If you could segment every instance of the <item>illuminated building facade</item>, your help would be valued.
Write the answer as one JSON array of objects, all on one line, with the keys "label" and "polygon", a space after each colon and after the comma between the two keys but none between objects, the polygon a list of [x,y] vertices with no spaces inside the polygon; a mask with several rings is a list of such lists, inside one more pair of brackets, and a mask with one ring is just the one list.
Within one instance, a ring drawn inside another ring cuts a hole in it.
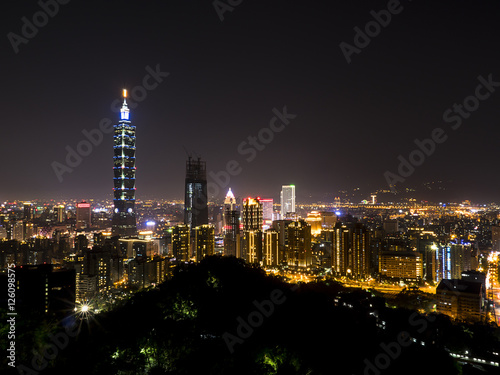
[{"label": "illuminated building facade", "polygon": [[288,233],[288,237],[287,260],[288,266],[303,267],[308,267],[312,264],[311,241],[311,227],[305,220],[298,220],[300,221],[295,221],[289,224],[287,228]]},{"label": "illuminated building facade", "polygon": [[275,266],[279,265],[281,260],[279,256],[278,237],[278,232],[271,230],[266,230],[263,234],[263,266]]},{"label": "illuminated building facade", "polygon": [[437,306],[436,307],[437,312],[447,315],[454,319],[469,321],[479,321],[483,320],[485,312],[484,290],[484,285],[479,282],[474,282],[457,279],[442,280],[436,289]]},{"label": "illuminated building facade", "polygon": [[283,185],[280,195],[281,211],[281,219],[285,219],[289,213],[295,213],[295,185]]},{"label": "illuminated building facade", "polygon": [[189,226],[184,224],[180,224],[172,228],[172,248],[174,256],[178,261],[189,261],[190,257],[190,230]]},{"label": "illuminated building facade", "polygon": [[320,213],[321,217],[321,224],[322,228],[333,228],[337,221],[337,214],[336,216],[334,212],[322,212]]},{"label": "illuminated building facade", "polygon": [[498,225],[493,225],[491,226],[492,240],[492,251],[500,251],[500,226]]},{"label": "illuminated building facade", "polygon": [[307,214],[306,222],[310,224],[311,226],[311,231],[313,235],[317,235],[321,233],[322,227],[322,218],[321,213],[320,213],[316,211],[311,212]]},{"label": "illuminated building facade", "polygon": [[133,260],[128,263],[128,284],[139,288],[143,288],[153,284],[155,285],[163,282],[167,279],[167,275],[169,270],[169,263],[167,259],[157,256],[150,259],[138,258]]},{"label": "illuminated building facade", "polygon": [[109,248],[93,248],[93,249],[84,251],[83,274],[91,276],[96,276],[97,289],[95,290],[99,293],[108,290],[111,286],[111,261],[112,255]]},{"label": "illuminated building facade", "polygon": [[418,252],[422,253],[423,277],[424,280],[430,282],[434,281],[438,281],[438,264],[437,249],[438,249],[436,236],[432,232],[428,232],[424,233],[423,231],[420,233],[413,234],[415,246]]},{"label": "illuminated building facade", "polygon": [[262,262],[262,236],[263,214],[262,204],[260,203],[259,198],[250,198],[250,197],[244,200],[242,210],[243,235],[242,246],[242,252],[241,257],[250,263]]},{"label": "illuminated building facade", "polygon": [[208,224],[208,208],[207,204],[208,200],[207,192],[206,163],[199,158],[196,161],[189,157],[186,163],[185,194],[184,223],[193,229],[198,226]]},{"label": "illuminated building facade", "polygon": [[65,206],[63,205],[58,205],[60,206],[55,206],[54,209],[57,219],[57,222],[60,223],[64,222],[66,219]]},{"label": "illuminated building facade", "polygon": [[24,202],[23,207],[24,214],[23,217],[25,221],[28,221],[33,219],[34,217],[34,207],[31,202]]},{"label": "illuminated building facade", "polygon": [[382,279],[392,279],[410,281],[418,281],[422,279],[423,275],[422,257],[421,253],[417,252],[389,251],[391,252],[382,252],[379,256],[379,273]]},{"label": "illuminated building facade", "polygon": [[136,169],[135,164],[136,142],[136,127],[130,122],[130,112],[126,100],[127,93],[125,89],[123,93],[124,99],[120,112],[120,120],[118,125],[114,125],[114,165],[113,169],[114,173],[114,213],[112,221],[112,235],[117,236],[126,237],[135,236],[137,232],[136,222],[135,201],[135,193],[136,189],[135,185]]},{"label": "illuminated building facade", "polygon": [[195,233],[195,243],[194,243],[196,254],[196,261],[199,262],[207,256],[210,256],[214,254],[215,240],[214,226],[206,224],[196,227],[194,231]]},{"label": "illuminated building facade", "polygon": [[279,255],[278,258],[280,263],[286,259],[286,254],[288,243],[288,232],[287,227],[294,221],[290,220],[274,220],[272,224],[272,229],[278,233],[278,251]]},{"label": "illuminated building facade", "polygon": [[246,260],[249,263],[260,263],[262,260],[262,230],[248,230],[243,232],[242,247],[242,258]]},{"label": "illuminated building facade", "polygon": [[272,224],[273,218],[273,199],[271,198],[267,198],[265,199],[261,199],[259,200],[262,205],[263,211],[263,221],[264,229],[269,229]]},{"label": "illuminated building facade", "polygon": [[249,197],[250,198],[245,199],[243,203],[242,215],[243,229],[245,231],[251,230],[255,231],[262,230],[263,220],[263,209],[261,204],[259,198],[254,199]]},{"label": "illuminated building facade", "polygon": [[84,201],[80,203],[77,203],[76,208],[76,229],[79,230],[89,228],[91,227],[91,204]]},{"label": "illuminated building facade", "polygon": [[437,283],[443,279],[456,279],[460,278],[463,271],[468,271],[473,269],[472,264],[472,249],[470,244],[459,244],[449,243],[445,246],[441,245],[437,248],[436,253],[437,274],[435,280]]},{"label": "illuminated building facade", "polygon": [[355,223],[339,223],[335,225],[333,232],[332,255],[332,271],[339,276],[351,276],[357,278],[363,278],[369,276],[369,254],[370,238],[369,233],[363,224]]}]

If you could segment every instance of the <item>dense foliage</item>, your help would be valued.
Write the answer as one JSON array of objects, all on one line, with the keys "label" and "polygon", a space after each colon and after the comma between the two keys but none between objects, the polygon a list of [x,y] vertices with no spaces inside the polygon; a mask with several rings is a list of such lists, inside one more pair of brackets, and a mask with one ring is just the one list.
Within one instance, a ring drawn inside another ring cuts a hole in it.
[{"label": "dense foliage", "polygon": [[[305,284],[296,289],[274,277],[266,276],[262,270],[234,258],[208,257],[198,265],[190,264],[177,268],[172,279],[155,289],[138,292],[122,306],[86,321],[79,321],[81,331],[40,374],[225,374],[373,374],[429,374],[460,374],[462,369],[449,355],[445,348],[459,351],[476,345],[481,352],[486,347],[499,347],[497,338],[490,327],[483,326],[476,329],[451,323],[448,318],[441,316],[423,317],[408,309],[387,308],[382,299],[367,292],[344,289],[340,284],[330,281]],[[417,340],[392,357],[385,369],[366,370],[367,363],[374,363],[377,356],[384,351],[381,345],[396,342],[404,330]],[[39,348],[49,340],[43,333],[50,329],[57,331],[51,324],[37,322],[39,327],[22,339],[24,348]],[[18,363],[30,364],[30,350],[24,350],[23,357],[19,354]],[[247,325],[249,317],[254,326]]]}]

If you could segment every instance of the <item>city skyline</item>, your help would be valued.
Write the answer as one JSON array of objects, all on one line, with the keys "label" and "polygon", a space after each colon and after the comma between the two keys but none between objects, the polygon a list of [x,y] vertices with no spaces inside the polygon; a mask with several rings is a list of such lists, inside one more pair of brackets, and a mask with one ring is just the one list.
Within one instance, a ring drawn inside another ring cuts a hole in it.
[{"label": "city skyline", "polygon": [[0,185],[0,284],[4,285],[0,316],[4,354],[0,373],[165,374],[407,374],[494,375],[500,368],[500,174],[496,171],[500,86],[500,56],[498,49],[500,2],[464,0],[244,1],[33,0],[8,2],[2,16],[2,117],[1,148],[5,166]]},{"label": "city skyline", "polygon": [[[316,4],[312,6],[281,1],[271,4],[242,4],[221,16],[210,2],[147,4],[111,1],[94,7],[71,2],[59,5],[56,14],[28,38],[22,35],[41,7],[36,3],[10,4],[7,18],[2,25],[5,37],[5,88],[2,94],[5,103],[23,103],[28,111],[9,104],[4,111],[4,139],[12,140],[3,146],[10,160],[0,192],[0,200],[69,197],[110,198],[110,147],[113,136],[107,131],[115,122],[119,99],[117,93],[125,86],[133,95],[134,114],[138,124],[138,197],[182,198],[183,161],[190,155],[206,159],[209,182],[233,160],[239,164],[228,185],[243,196],[258,195],[271,197],[278,202],[279,187],[285,183],[300,185],[298,201],[333,199],[337,191],[359,188],[369,194],[388,187],[386,171],[405,180],[400,186],[416,188],[419,195],[429,194],[431,199],[451,200],[497,201],[500,181],[490,165],[495,156],[497,104],[498,59],[493,52],[497,25],[493,17],[498,11],[499,4],[445,1],[437,4],[404,1],[387,17],[388,2],[345,4]],[[103,131],[90,153],[67,164],[68,147],[73,150],[96,129]],[[399,156],[407,160],[422,143],[427,149],[424,162],[403,176],[398,172]],[[378,21],[368,40],[363,47],[355,46],[356,30],[362,30]],[[445,129],[444,142],[425,143],[437,128]],[[423,182],[443,181],[447,190],[429,191]],[[69,168],[61,176],[54,172],[53,162]],[[82,33],[81,25],[94,18],[93,28]],[[16,45],[12,40],[13,33],[28,40]],[[273,119],[285,119],[285,128]],[[281,162],[294,154],[294,162]],[[216,198],[224,199],[225,187]],[[129,50],[127,59],[118,58]],[[326,174],[323,164],[330,165]]]}]

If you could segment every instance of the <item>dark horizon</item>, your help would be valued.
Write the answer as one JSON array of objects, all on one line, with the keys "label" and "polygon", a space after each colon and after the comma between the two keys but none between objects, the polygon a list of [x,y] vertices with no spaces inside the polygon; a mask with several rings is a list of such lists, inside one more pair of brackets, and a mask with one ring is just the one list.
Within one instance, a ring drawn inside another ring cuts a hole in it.
[{"label": "dark horizon", "polygon": [[[186,160],[189,154],[207,161],[207,173],[227,170],[227,163],[235,159],[241,170],[216,197],[220,201],[230,186],[237,197],[254,196],[271,197],[278,203],[281,185],[296,184],[298,201],[333,200],[339,190],[361,189],[367,196],[378,189],[389,189],[384,172],[397,173],[399,154],[406,158],[417,148],[414,141],[431,138],[435,128],[442,128],[447,136],[397,188],[415,187],[417,199],[452,201],[500,202],[500,175],[491,167],[496,147],[499,92],[495,92],[495,83],[500,82],[499,55],[494,48],[500,26],[496,20],[500,3],[445,0],[438,3],[401,0],[386,25],[368,44],[346,58],[340,49],[341,42],[354,46],[355,27],[362,29],[376,18],[370,13],[386,11],[391,1],[366,1],[338,4],[293,1],[243,2],[220,18],[211,2],[141,2],[111,0],[105,3],[93,1],[60,3],[57,10],[27,43],[17,44],[18,54],[8,36],[10,32],[22,36],[23,16],[30,21],[42,9],[37,2],[9,3],[3,19],[4,83],[2,93],[4,105],[3,153],[6,166],[0,190],[0,201],[79,197],[102,199],[112,196],[112,133],[105,133],[101,142],[69,173],[64,173],[60,182],[51,164],[65,162],[67,145],[74,149],[85,137],[81,132],[97,129],[103,118],[117,124],[119,115],[111,109],[124,88],[145,87],[146,98],[131,108],[131,121],[137,128],[137,199],[155,198],[182,199]],[[477,106],[458,127],[446,111],[475,93],[482,81],[483,87]],[[281,131],[269,133],[270,121],[286,109],[290,121]],[[260,134],[274,138],[260,150],[249,152],[248,138]],[[423,182],[445,181],[446,190],[426,190]],[[489,92],[483,82],[495,82]]]}]

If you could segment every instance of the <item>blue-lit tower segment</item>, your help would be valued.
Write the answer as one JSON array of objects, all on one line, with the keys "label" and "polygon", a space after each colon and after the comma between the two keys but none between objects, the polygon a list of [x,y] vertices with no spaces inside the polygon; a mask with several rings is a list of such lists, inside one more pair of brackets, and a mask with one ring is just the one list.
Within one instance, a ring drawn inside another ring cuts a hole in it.
[{"label": "blue-lit tower segment", "polygon": [[122,237],[134,236],[137,234],[135,210],[135,182],[136,170],[135,163],[136,141],[136,127],[130,123],[130,112],[126,101],[127,91],[123,90],[124,101],[120,111],[120,120],[118,124],[114,126],[114,164],[113,168],[114,174],[114,213],[112,223],[112,236],[118,235]]}]

